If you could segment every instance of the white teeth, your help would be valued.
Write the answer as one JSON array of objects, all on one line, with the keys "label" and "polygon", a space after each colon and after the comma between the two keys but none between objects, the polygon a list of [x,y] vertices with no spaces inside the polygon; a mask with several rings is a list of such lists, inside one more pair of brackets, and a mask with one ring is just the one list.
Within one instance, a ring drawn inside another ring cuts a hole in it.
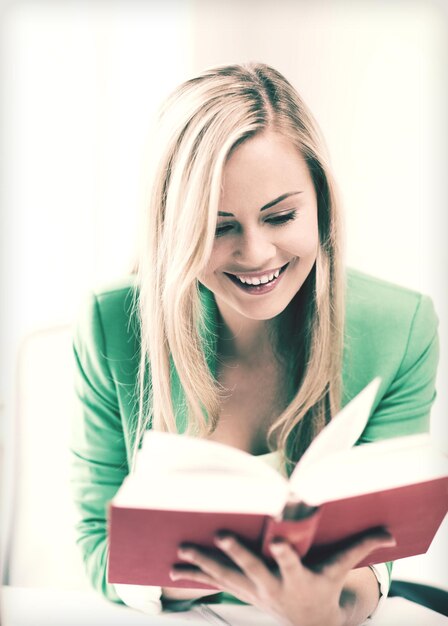
[{"label": "white teeth", "polygon": [[250,278],[236,275],[236,276],[243,284],[254,285],[265,284],[269,282],[278,277],[280,273],[280,268],[273,273],[259,277]]}]

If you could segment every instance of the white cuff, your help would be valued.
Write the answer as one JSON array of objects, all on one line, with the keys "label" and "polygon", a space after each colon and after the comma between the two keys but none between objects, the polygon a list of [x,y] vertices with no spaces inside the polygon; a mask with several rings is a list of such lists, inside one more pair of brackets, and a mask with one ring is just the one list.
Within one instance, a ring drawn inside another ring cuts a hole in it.
[{"label": "white cuff", "polygon": [[162,591],[161,587],[124,584],[115,584],[114,586],[117,594],[126,605],[147,614],[153,615],[162,613],[162,606],[161,599]]},{"label": "white cuff", "polygon": [[385,563],[381,563],[379,564],[374,564],[369,566],[375,575],[377,579],[379,587],[380,595],[379,601],[376,608],[369,617],[366,623],[374,616],[387,597],[389,589],[390,583],[389,571]]}]

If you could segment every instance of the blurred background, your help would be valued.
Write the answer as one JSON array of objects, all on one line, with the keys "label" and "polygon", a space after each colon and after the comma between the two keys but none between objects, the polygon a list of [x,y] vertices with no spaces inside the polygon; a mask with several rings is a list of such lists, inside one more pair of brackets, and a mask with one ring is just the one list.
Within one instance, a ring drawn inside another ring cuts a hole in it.
[{"label": "blurred background", "polygon": [[[345,205],[347,263],[364,271],[423,292],[433,297],[439,317],[442,349],[438,397],[431,420],[435,440],[446,443],[447,318],[446,174],[448,167],[448,17],[443,1],[383,1],[203,0],[52,2],[34,1],[5,3],[1,15],[0,203],[1,309],[0,445],[3,452],[3,555],[15,541],[16,564],[12,579],[26,584],[37,576],[29,554],[35,554],[36,564],[52,560],[41,535],[51,533],[53,545],[67,543],[60,530],[69,501],[64,442],[70,417],[70,328],[86,290],[127,273],[132,261],[145,179],[144,164],[152,115],[162,100],[176,84],[213,65],[256,60],[274,65],[294,84],[310,107],[324,132]],[[408,563],[408,572],[448,586],[442,562],[418,558]],[[32,538],[18,519],[31,518],[35,527]],[[56,583],[74,584],[76,576],[65,573]],[[66,562],[68,573],[78,567],[74,553]],[[56,491],[46,489],[49,479],[62,481]]]}]

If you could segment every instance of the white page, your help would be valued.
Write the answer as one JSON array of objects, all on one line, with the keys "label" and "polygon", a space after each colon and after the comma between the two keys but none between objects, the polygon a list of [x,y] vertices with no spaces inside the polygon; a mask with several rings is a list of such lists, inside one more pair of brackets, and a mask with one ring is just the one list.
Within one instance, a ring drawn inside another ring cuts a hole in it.
[{"label": "white page", "polygon": [[410,484],[427,481],[448,476],[448,457],[433,447],[429,433],[384,440],[352,448],[348,451],[342,451],[309,466],[301,475],[301,482],[299,488],[300,497],[309,505],[318,505],[325,502],[358,495],[396,488]]},{"label": "white page", "polygon": [[364,430],[370,416],[373,404],[380,385],[381,379],[376,377],[353,399],[338,413],[313,441],[300,460],[291,476],[290,482],[294,490],[298,490],[302,474],[313,464],[338,452],[351,449],[359,438]]},{"label": "white page", "polygon": [[199,438],[153,431],[148,431],[145,435],[142,448],[138,455],[135,474],[128,475],[113,500],[113,505],[123,507],[212,512],[234,512],[275,515],[283,508],[288,490],[288,481],[274,469],[262,460],[245,452],[227,445]]},{"label": "white page", "polygon": [[243,513],[275,515],[284,507],[288,490],[288,483],[280,475],[276,475],[268,481],[260,480],[258,476],[239,475],[235,473],[226,474],[222,472],[198,472],[194,474],[180,471],[167,474],[154,475],[146,482],[127,477],[112,502],[116,506],[121,507],[184,511]]},{"label": "white page", "polygon": [[259,478],[260,482],[271,479],[275,480],[278,474],[274,469],[260,459],[246,452],[228,445],[206,439],[177,434],[161,432],[151,430],[145,433],[142,448],[138,454],[136,468],[136,475],[145,477],[145,480],[154,473],[166,475],[170,472],[182,470],[183,474],[199,472],[222,472],[228,474],[235,473],[239,475],[254,476]]}]

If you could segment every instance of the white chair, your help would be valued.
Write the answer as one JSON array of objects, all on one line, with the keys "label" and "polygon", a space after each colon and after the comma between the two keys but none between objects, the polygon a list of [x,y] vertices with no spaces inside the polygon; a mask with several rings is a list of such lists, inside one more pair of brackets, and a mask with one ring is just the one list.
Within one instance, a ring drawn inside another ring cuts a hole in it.
[{"label": "white chair", "polygon": [[89,588],[75,540],[74,528],[76,515],[72,502],[69,480],[69,442],[73,404],[73,372],[70,324],[36,331],[25,338],[20,346],[17,359],[15,398],[13,409],[12,440],[7,443],[12,446],[6,473],[8,482],[5,486],[5,492],[10,495],[6,504],[4,531],[5,554],[4,559],[3,584],[21,587],[46,587],[82,590]]}]

